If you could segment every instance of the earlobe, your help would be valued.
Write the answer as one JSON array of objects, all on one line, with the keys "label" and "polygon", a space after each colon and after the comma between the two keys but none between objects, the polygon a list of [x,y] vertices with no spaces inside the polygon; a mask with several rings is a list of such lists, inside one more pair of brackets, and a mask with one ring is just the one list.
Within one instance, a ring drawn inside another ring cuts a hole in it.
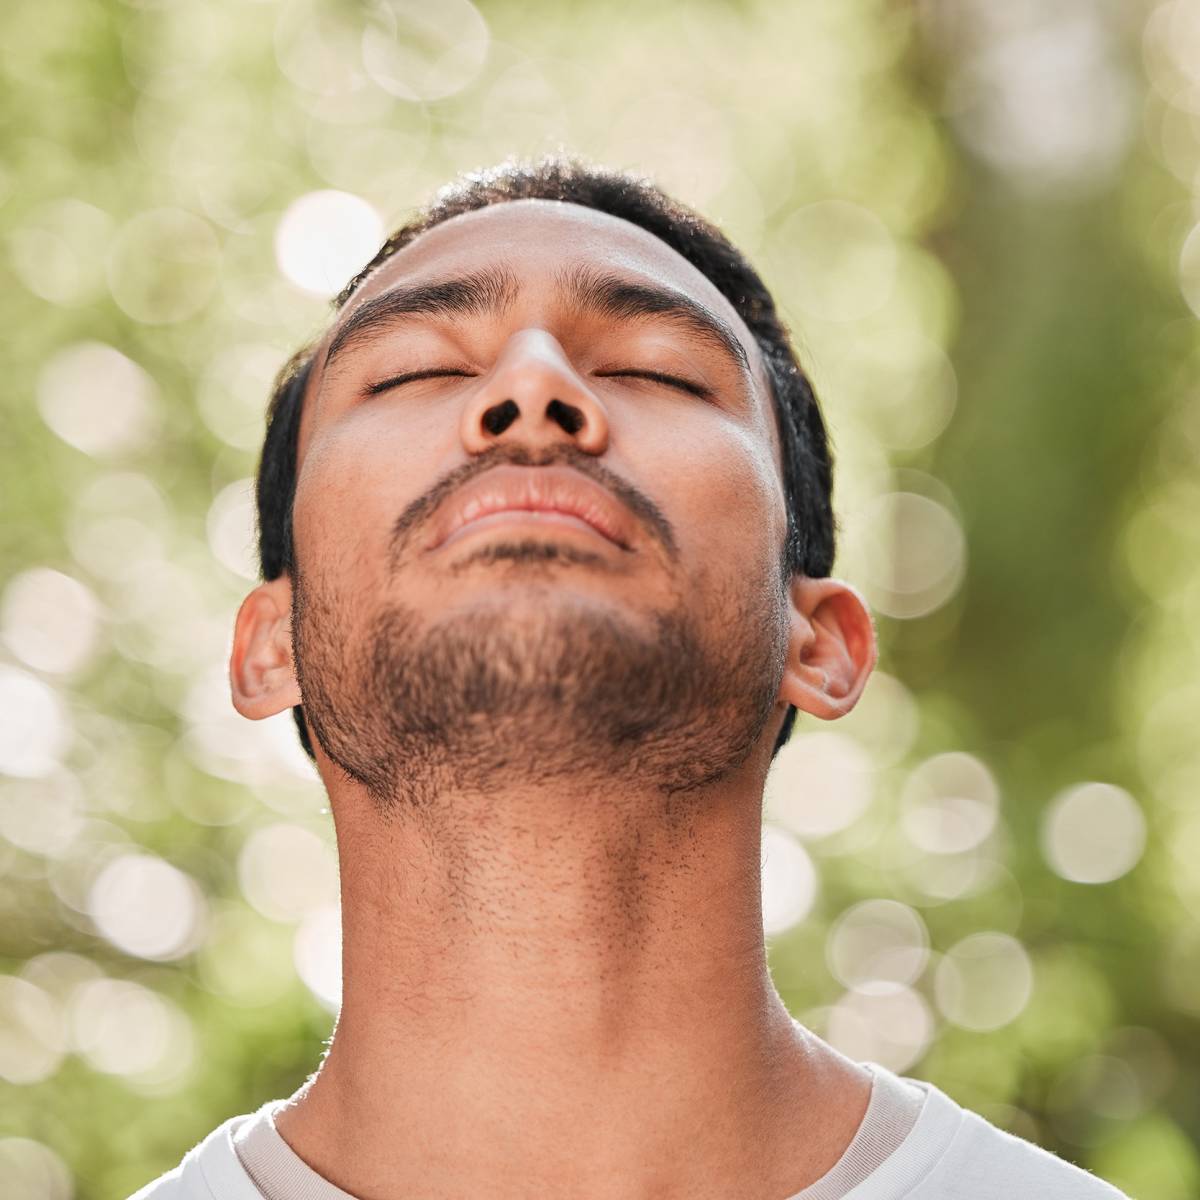
[{"label": "earlobe", "polygon": [[291,648],[291,583],[286,575],[258,586],[243,601],[236,618],[229,670],[232,700],[237,711],[248,718],[257,720],[276,714],[301,703],[300,690],[295,674]]},{"label": "earlobe", "polygon": [[788,657],[779,699],[824,720],[833,720],[846,714],[854,708],[877,661],[877,640],[869,608],[855,587],[833,578],[795,577],[790,588],[790,627]]}]

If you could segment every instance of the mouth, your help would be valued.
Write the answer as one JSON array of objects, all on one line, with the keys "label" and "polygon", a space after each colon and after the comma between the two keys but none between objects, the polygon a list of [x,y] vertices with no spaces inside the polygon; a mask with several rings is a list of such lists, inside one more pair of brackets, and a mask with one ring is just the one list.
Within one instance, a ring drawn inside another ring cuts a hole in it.
[{"label": "mouth", "polygon": [[607,490],[576,470],[561,465],[533,468],[508,464],[486,470],[453,496],[435,520],[427,551],[500,528],[522,526],[526,533],[599,539],[629,553],[636,534],[631,515]]},{"label": "mouth", "polygon": [[627,548],[584,519],[571,513],[555,510],[519,509],[515,508],[493,511],[463,523],[438,544],[442,546],[447,546],[476,534],[483,533],[507,526],[527,526],[526,532],[551,534],[574,533],[589,539],[601,538],[623,549]]}]

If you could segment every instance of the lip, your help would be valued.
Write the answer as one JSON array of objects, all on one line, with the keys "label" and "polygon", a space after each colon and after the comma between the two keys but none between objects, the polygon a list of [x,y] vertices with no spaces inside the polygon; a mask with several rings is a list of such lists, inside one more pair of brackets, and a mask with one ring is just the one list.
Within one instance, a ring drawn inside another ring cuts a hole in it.
[{"label": "lip", "polygon": [[570,467],[554,466],[532,468],[508,464],[489,469],[455,493],[435,520],[433,534],[425,549],[432,550],[471,531],[523,520],[532,525],[536,523],[582,532],[593,531],[623,550],[630,551],[634,533],[629,512],[602,487]]}]

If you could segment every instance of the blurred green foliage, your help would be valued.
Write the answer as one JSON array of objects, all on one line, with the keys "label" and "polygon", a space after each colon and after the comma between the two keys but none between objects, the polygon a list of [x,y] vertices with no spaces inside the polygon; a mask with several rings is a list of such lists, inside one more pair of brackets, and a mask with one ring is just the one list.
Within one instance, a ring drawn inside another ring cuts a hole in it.
[{"label": "blurred green foliage", "polygon": [[840,576],[863,588],[879,617],[883,659],[859,711],[832,728],[800,723],[769,784],[764,894],[773,974],[793,1012],[848,1053],[930,1079],[968,1106],[1149,1200],[1184,1200],[1199,1193],[1200,749],[1200,336],[1200,7],[1193,3],[832,0],[679,4],[286,0],[8,0],[0,20],[0,315],[6,335],[0,447],[0,1174],[13,1200],[112,1200],[136,1190],[225,1118],[292,1091],[316,1062],[336,1005],[336,864],[325,801],[284,717],[252,727],[232,714],[223,679],[234,610],[255,579],[248,495],[271,374],[327,318],[325,299],[408,211],[459,170],[560,148],[647,173],[721,224],[758,264],[781,301],[824,406],[835,446]]}]

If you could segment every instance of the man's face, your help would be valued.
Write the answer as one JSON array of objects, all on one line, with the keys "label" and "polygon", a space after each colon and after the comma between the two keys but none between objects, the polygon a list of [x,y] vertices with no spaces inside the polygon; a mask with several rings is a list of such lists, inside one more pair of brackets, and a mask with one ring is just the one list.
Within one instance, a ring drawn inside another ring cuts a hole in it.
[{"label": "man's face", "polygon": [[308,723],[328,756],[381,801],[422,800],[442,786],[482,789],[506,782],[629,778],[676,792],[712,781],[736,766],[774,728],[787,639],[786,583],[779,575],[786,521],[774,417],[757,346],[731,305],[703,275],[656,237],[625,221],[570,203],[519,201],[499,204],[440,224],[394,256],[359,289],[318,348],[301,426],[295,508],[294,652]]}]

